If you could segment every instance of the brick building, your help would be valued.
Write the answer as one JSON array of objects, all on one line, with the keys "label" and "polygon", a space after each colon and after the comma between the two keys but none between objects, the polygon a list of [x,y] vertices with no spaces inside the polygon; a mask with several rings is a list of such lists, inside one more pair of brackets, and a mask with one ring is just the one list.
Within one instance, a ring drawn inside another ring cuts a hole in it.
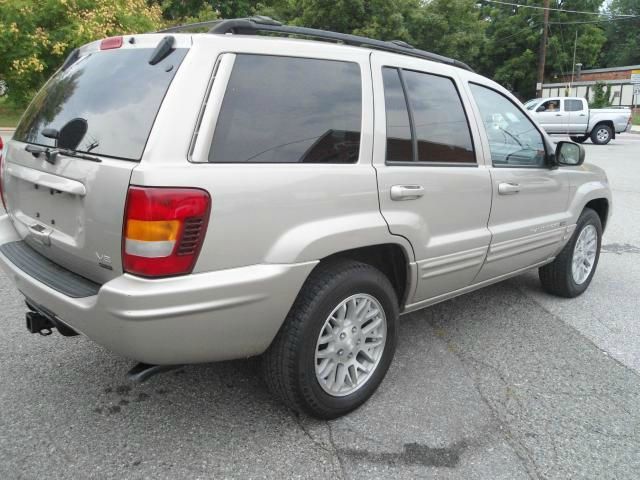
[{"label": "brick building", "polygon": [[[599,81],[611,86],[611,96],[610,100],[612,106],[634,107],[636,105],[640,105],[640,95],[634,95],[634,87],[631,81],[631,75],[633,70],[640,70],[640,65],[627,66],[584,70],[575,74],[573,83],[571,83],[571,75],[558,76],[553,83],[547,83],[543,84],[543,97],[564,96],[575,96],[587,98],[590,102],[593,98],[593,86]],[[635,111],[640,113],[640,108],[636,107]]]}]

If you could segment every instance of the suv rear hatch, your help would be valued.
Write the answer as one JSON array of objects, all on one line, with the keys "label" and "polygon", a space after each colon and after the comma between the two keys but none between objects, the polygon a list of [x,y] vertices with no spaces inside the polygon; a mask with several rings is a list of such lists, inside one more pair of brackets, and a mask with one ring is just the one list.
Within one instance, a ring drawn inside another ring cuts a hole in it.
[{"label": "suv rear hatch", "polygon": [[99,283],[103,283],[123,272],[121,256],[123,217],[131,173],[141,159],[156,116],[173,78],[188,50],[191,37],[179,36],[158,46],[165,35],[145,35],[112,38],[90,44],[73,53],[64,65],[47,83],[29,106],[5,152],[4,185],[8,211],[15,227],[25,242],[35,250],[60,266]]}]

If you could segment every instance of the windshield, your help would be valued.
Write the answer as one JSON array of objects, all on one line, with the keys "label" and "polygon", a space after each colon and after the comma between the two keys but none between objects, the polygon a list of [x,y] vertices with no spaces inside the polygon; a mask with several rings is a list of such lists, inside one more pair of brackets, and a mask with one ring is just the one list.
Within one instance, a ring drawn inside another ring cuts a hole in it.
[{"label": "windshield", "polygon": [[154,49],[140,48],[124,48],[116,50],[93,52],[81,58],[65,70],[58,71],[33,100],[16,131],[14,138],[19,141],[50,147],[56,146],[55,140],[44,136],[43,130],[49,128],[60,132],[73,131],[77,134],[78,128],[71,127],[82,124],[81,134],[75,143],[77,152],[89,153],[134,161],[140,160],[157,113],[167,90],[188,49],[177,49],[157,64],[148,64]]}]

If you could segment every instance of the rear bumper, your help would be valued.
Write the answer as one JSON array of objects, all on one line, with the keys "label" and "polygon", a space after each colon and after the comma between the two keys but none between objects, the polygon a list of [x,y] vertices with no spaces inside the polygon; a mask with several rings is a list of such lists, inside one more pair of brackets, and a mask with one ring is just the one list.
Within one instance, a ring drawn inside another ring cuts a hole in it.
[{"label": "rear bumper", "polygon": [[[317,262],[286,265],[264,264],[158,280],[144,279],[129,275],[123,275],[101,286],[96,296],[72,298],[49,287],[27,274],[0,253],[0,265],[22,294],[35,303],[54,313],[64,323],[114,352],[138,361],[154,364],[175,364],[205,362],[248,357],[264,352],[275,336],[304,281]],[[19,239],[8,217],[0,215],[0,245]]]}]

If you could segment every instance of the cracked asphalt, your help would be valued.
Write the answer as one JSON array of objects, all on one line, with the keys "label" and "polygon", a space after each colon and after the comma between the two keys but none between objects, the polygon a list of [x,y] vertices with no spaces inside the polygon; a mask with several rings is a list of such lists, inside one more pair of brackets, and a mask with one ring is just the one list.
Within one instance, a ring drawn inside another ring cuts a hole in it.
[{"label": "cracked asphalt", "polygon": [[604,148],[586,143],[587,160],[606,169],[614,191],[614,214],[604,238],[600,266],[589,291],[577,300],[558,299],[541,292],[535,271],[402,318],[397,356],[376,396],[356,412],[335,421],[323,422],[291,414],[271,398],[258,374],[255,360],[184,367],[158,376],[141,385],[128,384],[123,374],[133,365],[81,337],[65,338],[55,334],[47,338],[27,334],[23,324],[25,308],[21,297],[3,274],[0,280],[0,479],[50,479],[303,478],[572,479],[637,479],[640,475],[640,252],[640,135],[624,134]]}]

